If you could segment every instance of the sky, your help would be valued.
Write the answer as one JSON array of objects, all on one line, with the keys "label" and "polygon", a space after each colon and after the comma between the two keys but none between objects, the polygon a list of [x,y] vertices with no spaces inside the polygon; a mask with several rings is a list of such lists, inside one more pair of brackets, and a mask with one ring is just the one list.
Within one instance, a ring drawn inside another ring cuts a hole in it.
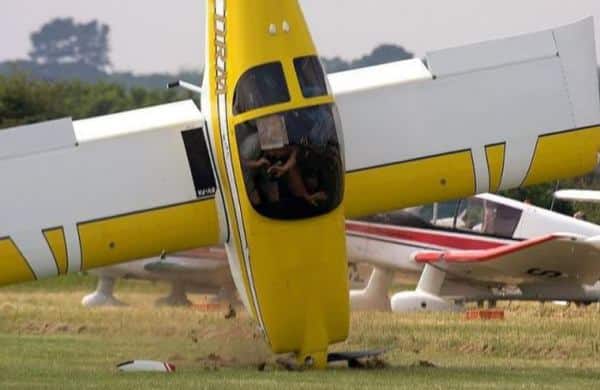
[{"label": "sky", "polygon": [[[399,44],[419,56],[424,56],[427,51],[545,29],[573,22],[588,16],[594,16],[598,30],[596,34],[597,48],[600,58],[600,0],[369,0],[300,0],[320,54],[328,57],[337,56],[347,59],[356,58],[368,53],[377,45],[383,43]],[[97,19],[111,26],[111,57],[115,69],[143,73],[202,68],[204,40],[204,0],[0,0],[4,4],[0,19],[0,60],[26,58],[30,47],[29,34],[54,17],[72,17],[81,22]]]}]

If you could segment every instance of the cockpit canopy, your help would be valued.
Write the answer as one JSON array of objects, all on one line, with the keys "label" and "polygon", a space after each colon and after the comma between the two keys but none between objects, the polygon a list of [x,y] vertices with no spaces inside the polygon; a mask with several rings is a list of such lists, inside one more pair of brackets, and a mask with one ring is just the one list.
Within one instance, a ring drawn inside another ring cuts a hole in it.
[{"label": "cockpit canopy", "polygon": [[409,209],[371,216],[363,219],[364,221],[399,226],[405,226],[419,228],[453,230],[504,238],[520,238],[514,236],[522,215],[522,210],[484,198],[474,197],[467,199],[411,208]]},{"label": "cockpit canopy", "polygon": [[[342,202],[344,172],[340,144],[338,138],[339,118],[334,104],[303,104],[301,108],[266,114],[249,115],[253,111],[291,101],[286,75],[282,63],[275,62],[251,68],[241,77],[236,88],[233,103],[233,115],[247,114],[252,118],[237,125],[235,130],[246,190],[253,208],[262,215],[273,219],[297,219],[313,217],[326,213],[338,207]],[[297,80],[302,95],[309,103],[311,98],[329,95],[324,73],[317,56],[295,58],[294,63],[295,77],[287,76],[287,80]]]},{"label": "cockpit canopy", "polygon": [[234,115],[242,114],[246,112],[273,105],[289,102],[291,98],[289,92],[281,63],[276,62],[266,64],[257,66],[247,71],[240,79],[237,85],[234,97],[233,110]]}]

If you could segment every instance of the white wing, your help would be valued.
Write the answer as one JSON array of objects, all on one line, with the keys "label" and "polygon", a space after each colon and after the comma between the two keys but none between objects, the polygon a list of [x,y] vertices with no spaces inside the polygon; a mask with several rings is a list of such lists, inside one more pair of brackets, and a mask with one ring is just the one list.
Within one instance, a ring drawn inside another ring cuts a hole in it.
[{"label": "white wing", "polygon": [[352,217],[482,193],[582,174],[593,169],[600,146],[600,103],[592,18],[569,26],[522,36],[428,53],[426,64],[418,59],[334,74],[329,79],[338,104],[343,125],[347,172],[346,215]]},{"label": "white wing", "polygon": [[596,203],[600,203],[600,191],[586,190],[559,190],[554,193],[554,198],[561,200]]}]

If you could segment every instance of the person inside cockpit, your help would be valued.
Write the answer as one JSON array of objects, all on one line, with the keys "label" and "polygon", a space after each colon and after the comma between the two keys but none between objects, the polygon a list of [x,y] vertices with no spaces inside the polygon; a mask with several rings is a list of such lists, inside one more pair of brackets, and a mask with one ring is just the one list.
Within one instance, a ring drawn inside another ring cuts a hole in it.
[{"label": "person inside cockpit", "polygon": [[270,180],[267,170],[270,166],[269,160],[264,157],[260,145],[257,132],[251,132],[245,136],[240,145],[240,153],[244,175],[244,179],[251,203],[256,207],[262,203],[261,191],[267,198],[268,202],[273,203],[279,201],[279,192],[276,183]]},{"label": "person inside cockpit", "polygon": [[[326,213],[339,205],[342,199],[344,179],[343,161],[337,135],[339,120],[334,104],[313,104],[285,111],[276,111],[275,106],[287,103],[291,100],[282,64],[276,62],[260,65],[247,71],[239,80],[233,99],[232,110],[234,116],[245,115],[246,119],[236,125],[237,144],[247,191],[252,205],[262,215],[278,219],[308,218]],[[327,95],[327,86],[317,57],[300,57],[294,61],[301,89],[305,98]],[[322,73],[316,75],[310,74],[318,71]],[[267,112],[266,107],[273,107]]]},{"label": "person inside cockpit", "polygon": [[287,182],[290,192],[295,196],[303,199],[310,204],[317,205],[318,201],[326,199],[326,195],[322,192],[309,193],[302,177],[298,162],[298,157],[300,146],[290,144],[284,116],[279,114],[262,118],[257,120],[258,135],[262,149],[264,153],[264,157],[268,162],[267,174],[274,180],[285,178]]}]

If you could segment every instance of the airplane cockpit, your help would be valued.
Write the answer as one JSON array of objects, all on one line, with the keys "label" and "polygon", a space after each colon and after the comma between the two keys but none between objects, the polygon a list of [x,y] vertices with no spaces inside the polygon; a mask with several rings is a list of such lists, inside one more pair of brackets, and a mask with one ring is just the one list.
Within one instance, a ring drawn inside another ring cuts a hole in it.
[{"label": "airplane cockpit", "polygon": [[312,98],[326,97],[330,94],[319,59],[315,56],[299,57],[293,61],[295,73],[293,77],[287,75],[281,62],[273,62],[257,66],[244,73],[237,84],[233,101],[233,116],[243,116],[243,121],[236,126],[236,137],[247,194],[254,209],[262,215],[273,219],[297,219],[313,217],[326,213],[338,207],[342,201],[344,173],[340,144],[338,138],[339,120],[336,107],[332,104],[303,104],[302,108],[290,110],[268,110],[269,107],[292,102],[290,90],[297,87],[288,84],[288,80],[297,84],[304,99],[309,103]]},{"label": "airplane cockpit", "polygon": [[[522,210],[518,209],[487,199],[483,199],[476,197],[466,199],[456,202],[452,202],[455,206],[455,210],[454,214],[451,218],[452,225],[450,227],[454,229],[459,230],[506,238],[513,238],[515,232],[522,215]],[[431,221],[436,225],[442,226],[447,222],[442,219],[435,219]]]},{"label": "airplane cockpit", "polygon": [[488,199],[477,197],[472,197],[467,199],[423,206],[376,215],[361,219],[363,221],[390,225],[429,229],[434,229],[465,232],[502,238],[513,238],[522,216],[523,210]]}]

